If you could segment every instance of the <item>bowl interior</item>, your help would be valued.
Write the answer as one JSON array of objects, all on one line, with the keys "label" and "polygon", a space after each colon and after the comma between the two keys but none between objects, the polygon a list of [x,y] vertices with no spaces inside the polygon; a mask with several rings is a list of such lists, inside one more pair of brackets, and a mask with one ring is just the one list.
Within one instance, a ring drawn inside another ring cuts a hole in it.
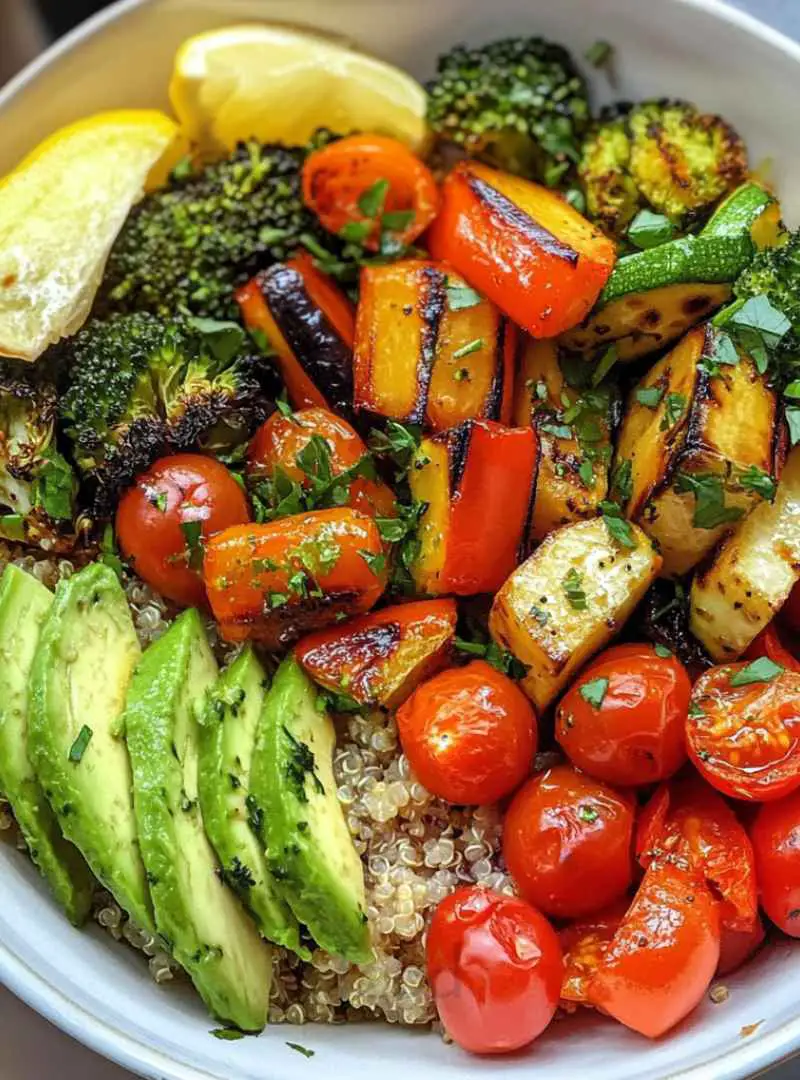
[{"label": "bowl interior", "polygon": [[[55,908],[28,861],[7,845],[0,845],[0,976],[15,992],[78,1038],[144,1075],[179,1080],[313,1080],[324,1077],[373,1078],[379,1071],[388,1080],[409,1076],[493,1080],[530,1074],[565,1080],[589,1071],[600,1080],[712,1075],[718,1080],[748,1075],[800,1046],[800,1001],[784,989],[800,978],[800,953],[787,942],[775,943],[741,973],[727,981],[732,995],[723,1005],[704,1004],[673,1036],[653,1044],[613,1024],[587,1017],[559,1022],[527,1053],[497,1060],[477,1060],[427,1034],[370,1024],[338,1028],[272,1028],[259,1038],[226,1043],[208,1035],[213,1025],[192,993],[156,987],[140,957],[97,930],[74,931]],[[565,43],[579,56],[598,37],[615,43],[614,86],[601,74],[594,78],[596,97],[682,96],[727,117],[746,137],[754,163],[773,158],[772,173],[790,220],[800,220],[800,165],[799,47],[710,0],[662,0],[657,6],[637,0],[493,0],[402,0],[153,0],[141,4],[133,0],[95,20],[93,34],[75,35],[0,93],[0,175],[53,128],[95,110],[125,106],[166,106],[166,87],[174,50],[183,37],[214,26],[252,19],[272,19],[315,26],[344,35],[424,77],[432,72],[437,53],[459,40],[479,42],[506,34],[539,33]],[[288,1039],[316,1051],[307,1059],[286,1046]]]}]

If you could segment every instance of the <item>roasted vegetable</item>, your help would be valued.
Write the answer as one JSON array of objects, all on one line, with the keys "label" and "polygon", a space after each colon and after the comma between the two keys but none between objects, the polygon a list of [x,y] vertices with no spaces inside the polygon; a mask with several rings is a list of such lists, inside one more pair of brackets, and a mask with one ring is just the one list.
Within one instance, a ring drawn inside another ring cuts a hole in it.
[{"label": "roasted vegetable", "polygon": [[642,527],[660,547],[665,575],[683,575],[698,563],[750,508],[772,493],[785,448],[785,435],[774,392],[746,355],[712,373],[719,333],[708,323],[693,330],[643,378],[631,394],[618,441],[615,466],[625,513]]},{"label": "roasted vegetable", "polygon": [[743,181],[747,172],[747,151],[737,133],[718,116],[702,114],[692,105],[678,101],[650,101],[633,106],[629,111],[616,107],[603,114],[588,135],[582,149],[579,171],[585,190],[589,214],[611,233],[621,236],[638,209],[650,207],[680,225],[690,224],[706,212],[723,196]]},{"label": "roasted vegetable", "polygon": [[452,598],[403,604],[355,619],[342,626],[316,632],[303,639],[295,650],[297,658],[307,674],[326,689],[364,706],[380,706],[391,709],[398,707],[418,685],[446,665],[455,633],[457,616],[456,605]]},{"label": "roasted vegetable", "polygon": [[373,462],[362,439],[345,420],[322,408],[309,408],[286,416],[278,410],[261,426],[251,442],[248,453],[248,478],[254,500],[269,518],[284,516],[306,509],[347,505],[367,515],[386,518],[395,516],[395,495],[377,475]]},{"label": "roasted vegetable", "polygon": [[352,404],[352,354],[354,338],[354,314],[350,302],[334,283],[316,268],[308,255],[301,255],[286,264],[278,264],[259,274],[235,294],[243,319],[250,330],[262,334],[273,349],[290,400],[295,409],[318,405],[349,414]]},{"label": "roasted vegetable", "polygon": [[229,157],[194,171],[182,163],[165,187],[146,196],[134,209],[120,233],[110,255],[99,301],[102,308],[113,310],[148,310],[169,318],[182,311],[220,319],[236,318],[234,291],[260,269],[294,254],[307,236],[339,257],[341,246],[320,227],[314,215],[302,204],[301,171],[307,148],[261,145],[254,141],[239,145]]},{"label": "roasted vegetable", "polygon": [[591,310],[611,272],[616,258],[615,245],[559,196],[538,185],[473,162],[462,162],[447,176],[442,191],[442,210],[426,236],[433,257],[451,263],[462,276],[535,337],[554,337],[580,322]]},{"label": "roasted vegetable", "polygon": [[591,369],[580,357],[573,364],[561,359],[555,341],[526,338],[522,346],[515,388],[514,421],[518,426],[532,424],[538,436],[540,456],[535,500],[529,538],[534,541],[543,540],[555,527],[596,516],[600,504],[607,496],[611,446],[610,442],[612,405],[619,399],[605,387],[591,387]]},{"label": "roasted vegetable", "polygon": [[42,545],[49,549],[70,547],[76,485],[72,469],[56,447],[55,432],[57,401],[55,389],[45,378],[32,374],[28,367],[24,373],[9,363],[0,366],[0,538]]},{"label": "roasted vegetable", "polygon": [[721,204],[701,233],[676,239],[619,259],[590,317],[563,337],[564,347],[588,354],[615,342],[620,360],[631,360],[664,347],[731,297],[732,283],[750,263],[757,248],[774,244],[779,238],[780,207],[758,184],[748,183],[736,190]]},{"label": "roasted vegetable", "polygon": [[762,501],[721,546],[711,566],[696,575],[691,590],[691,630],[715,660],[722,662],[739,657],[779,610],[800,575],[800,449],[795,448],[788,458],[773,501]]},{"label": "roasted vegetable", "polygon": [[555,184],[577,158],[577,147],[590,113],[585,83],[566,50],[537,37],[498,40],[471,50],[459,45],[438,58],[436,76],[428,85],[428,123],[436,136],[463,147],[470,156],[477,157],[500,168]]},{"label": "roasted vegetable", "polygon": [[771,305],[786,316],[791,325],[791,330],[781,341],[779,351],[782,356],[794,356],[800,352],[800,229],[788,235],[785,243],[759,251],[734,285],[734,292],[737,299],[745,300],[764,295]]},{"label": "roasted vegetable", "polygon": [[661,560],[645,534],[636,526],[625,523],[625,545],[613,537],[606,520],[599,518],[562,527],[548,536],[536,551],[511,575],[496,595],[489,620],[490,633],[499,647],[509,650],[528,670],[521,684],[538,710],[550,704],[580,667],[618,632],[660,571]]},{"label": "roasted vegetable", "polygon": [[386,558],[378,528],[372,519],[351,509],[333,509],[295,515],[270,524],[234,526],[219,533],[206,544],[203,572],[209,601],[223,637],[228,641],[256,640],[275,650],[286,646],[310,630],[330,625],[348,616],[365,613],[378,601],[386,585]]},{"label": "roasted vegetable", "polygon": [[496,591],[517,564],[524,545],[533,500],[538,454],[537,438],[532,428],[507,428],[491,421],[468,421],[456,428],[422,440],[408,476],[413,499],[424,506],[419,529],[420,550],[411,570],[417,588],[421,593],[469,595]]},{"label": "roasted vegetable", "polygon": [[362,271],[354,360],[355,406],[358,411],[405,422],[423,423],[434,432],[448,429],[467,419],[509,419],[517,336],[512,325],[493,304],[478,295],[448,267],[422,260],[405,260],[391,265],[370,267]]}]

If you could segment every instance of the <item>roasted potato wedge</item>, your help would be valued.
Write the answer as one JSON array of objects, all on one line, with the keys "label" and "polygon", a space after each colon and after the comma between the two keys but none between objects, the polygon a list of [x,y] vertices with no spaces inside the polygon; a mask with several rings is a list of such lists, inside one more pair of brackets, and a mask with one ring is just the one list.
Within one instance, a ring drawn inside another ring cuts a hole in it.
[{"label": "roasted potato wedge", "polygon": [[538,710],[546,708],[585,662],[617,633],[659,573],[661,561],[647,536],[637,526],[630,526],[636,545],[633,549],[622,548],[612,539],[602,518],[570,524],[552,533],[508,579],[495,597],[489,620],[490,633],[497,644],[513,653],[529,669],[521,685]]},{"label": "roasted potato wedge", "polygon": [[361,705],[396,708],[406,699],[417,685],[446,665],[456,629],[457,609],[453,599],[439,599],[398,605],[352,620],[345,624],[312,634],[301,641],[295,650],[297,658],[309,676],[328,690],[348,696]]},{"label": "roasted potato wedge", "polygon": [[668,576],[681,575],[692,569],[735,524],[737,520],[760,501],[759,479],[768,483],[780,468],[785,436],[775,394],[747,356],[741,356],[737,364],[721,366],[719,375],[710,376],[706,366],[715,353],[716,332],[710,322],[694,329],[644,377],[631,394],[617,444],[614,475],[623,477],[624,512],[656,541],[663,557],[663,573]]},{"label": "roasted potato wedge", "polygon": [[424,424],[428,430],[441,431],[473,418],[501,419],[506,423],[510,413],[517,335],[513,326],[490,301],[481,298],[450,268],[426,260],[407,260],[392,264],[366,268],[362,271],[354,361],[356,410],[379,417]]},{"label": "roasted potato wedge", "polygon": [[[608,395],[600,390],[589,390],[585,394],[569,385],[561,366],[558,347],[552,339],[536,340],[526,337],[522,342],[515,386],[514,421],[519,427],[531,423],[539,436],[540,456],[535,499],[528,544],[543,540],[553,529],[569,523],[594,517],[608,492],[608,478],[611,453]],[[569,417],[579,399],[585,404],[571,424],[564,424],[564,412]],[[592,437],[582,443],[578,433]]]},{"label": "roasted potato wedge", "polygon": [[413,498],[427,507],[420,520],[420,552],[411,569],[418,592],[434,595],[448,594],[467,595],[496,591],[518,563],[527,533],[535,485],[538,451],[536,434],[532,428],[509,428],[490,421],[469,421],[449,431],[422,440],[408,478]]},{"label": "roasted potato wedge", "polygon": [[755,508],[722,545],[711,565],[696,575],[691,588],[690,605],[690,629],[717,662],[725,662],[739,657],[779,610],[800,575],[800,446],[789,455],[773,502],[763,502]]}]

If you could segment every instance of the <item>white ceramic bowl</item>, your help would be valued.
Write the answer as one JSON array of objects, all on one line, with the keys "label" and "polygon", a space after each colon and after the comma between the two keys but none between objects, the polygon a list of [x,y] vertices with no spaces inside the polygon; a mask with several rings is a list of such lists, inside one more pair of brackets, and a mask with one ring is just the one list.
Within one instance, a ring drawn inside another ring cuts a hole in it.
[{"label": "white ceramic bowl", "polygon": [[[430,1035],[377,1024],[345,1027],[272,1028],[259,1038],[225,1043],[209,1036],[211,1024],[195,994],[156,987],[140,957],[97,930],[75,931],[57,911],[28,860],[0,844],[0,978],[15,993],[76,1038],[140,1074],[160,1080],[341,1080],[406,1079],[513,1080],[534,1074],[542,1080],[680,1078],[727,1080],[748,1076],[800,1049],[800,948],[781,941],[728,981],[732,994],[724,1005],[704,1004],[672,1035],[653,1044],[613,1023],[589,1017],[556,1023],[528,1052],[496,1060],[474,1059]],[[480,42],[505,34],[541,33],[572,48],[578,56],[598,37],[616,44],[618,83],[613,96],[680,95],[727,116],[748,140],[754,162],[767,155],[775,159],[774,175],[791,218],[800,219],[800,47],[751,19],[710,0],[263,0],[129,0],[102,14],[57,45],[0,93],[0,175],[52,128],[92,111],[117,106],[166,106],[166,86],[174,50],[183,37],[214,26],[243,19],[281,19],[343,33],[423,77],[430,73],[437,53],[459,40]],[[309,1060],[287,1047],[286,1040],[298,1041],[316,1052]],[[609,86],[598,78],[597,94],[610,96]],[[752,1034],[742,1035],[743,1027],[760,1024]]]}]

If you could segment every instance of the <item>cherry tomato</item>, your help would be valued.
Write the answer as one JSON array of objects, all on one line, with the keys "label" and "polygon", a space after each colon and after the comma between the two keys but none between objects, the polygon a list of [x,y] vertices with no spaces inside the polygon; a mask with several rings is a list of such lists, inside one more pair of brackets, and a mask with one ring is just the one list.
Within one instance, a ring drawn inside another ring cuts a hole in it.
[{"label": "cherry tomato", "polygon": [[422,233],[435,218],[439,207],[439,192],[433,175],[424,163],[405,146],[392,138],[376,135],[351,135],[310,154],[303,169],[303,197],[306,204],[318,217],[327,231],[361,242],[372,250],[380,249],[382,236],[388,233],[401,244],[408,245]]},{"label": "cherry tomato", "polygon": [[720,934],[717,904],[701,877],[683,865],[664,859],[651,863],[628,912],[601,960],[587,990],[590,1002],[632,1029],[652,1038],[662,1035],[690,1013],[702,999],[714,975],[720,957]]},{"label": "cherry tomato", "polygon": [[[276,411],[255,433],[248,451],[248,472],[251,477],[272,479],[278,469],[307,489],[316,478],[324,480],[329,468],[331,477],[337,477],[368,459],[367,447],[351,425],[328,410],[319,406],[298,411],[288,416]],[[395,498],[389,487],[374,475],[348,478],[346,505],[371,516],[396,517]],[[309,449],[313,440],[323,440],[328,449],[326,459],[320,463]]]},{"label": "cherry tomato", "polygon": [[634,811],[632,798],[566,765],[559,765],[533,777],[516,794],[504,819],[503,850],[507,866],[523,896],[547,914],[561,918],[580,918],[597,912],[623,895],[632,881],[633,866],[631,854]]},{"label": "cherry tomato", "polygon": [[784,642],[782,633],[774,619],[767,627],[758,634],[746,651],[745,657],[750,661],[765,656],[774,662],[790,671],[800,672],[800,662],[795,657]]},{"label": "cherry tomato", "polygon": [[720,957],[715,975],[720,977],[732,973],[744,964],[758,950],[765,938],[765,930],[763,921],[758,914],[752,927],[748,930],[735,930],[721,926]]},{"label": "cherry tomato", "polygon": [[739,799],[763,801],[779,798],[800,786],[800,674],[785,670],[768,681],[748,681],[741,685],[735,685],[741,680],[748,680],[756,675],[748,664],[741,663],[710,668],[694,686],[687,724],[687,741],[690,756],[700,773],[714,786],[725,794]]},{"label": "cherry tomato", "polygon": [[439,1014],[448,1033],[461,1047],[478,1054],[497,1054],[516,1050],[530,1043],[546,1028],[556,1011],[562,982],[563,962],[558,937],[546,919],[526,902],[477,887],[459,888],[436,908],[427,936],[427,965],[428,977]]},{"label": "cherry tomato", "polygon": [[745,830],[730,807],[718,793],[694,773],[659,788],[640,816],[637,833],[637,849],[640,861],[645,868],[652,860],[666,854],[687,859],[696,870],[703,875],[721,901],[720,918],[723,927],[742,932],[750,932],[756,922],[758,910],[755,866],[752,846]]},{"label": "cherry tomato", "polygon": [[476,660],[463,667],[442,672],[419,687],[397,713],[397,724],[402,747],[421,783],[434,794],[452,803],[472,805],[492,803],[513,791],[530,773],[537,746],[537,722],[533,707],[515,682],[482,660]]},{"label": "cherry tomato", "polygon": [[205,603],[206,595],[201,575],[202,553],[201,541],[230,526],[250,521],[248,505],[243,490],[225,466],[211,458],[196,454],[178,454],[160,459],[125,492],[119,503],[116,516],[116,533],[122,552],[132,563],[137,574],[163,596],[183,606],[197,606]]},{"label": "cherry tomato", "polygon": [[565,970],[561,993],[561,1007],[569,1011],[574,1011],[577,1005],[589,1005],[588,986],[593,975],[629,908],[628,898],[623,898],[607,909],[590,918],[572,923],[558,933],[564,957]]},{"label": "cherry tomato", "polygon": [[557,711],[555,731],[556,738],[575,766],[597,778],[618,785],[642,785],[668,778],[686,761],[685,724],[691,690],[689,678],[682,664],[672,656],[659,656],[651,644],[617,646],[604,652],[583,672],[563,698]]},{"label": "cherry tomato", "polygon": [[794,585],[778,616],[782,623],[793,633],[800,634],[800,581]]},{"label": "cherry tomato", "polygon": [[751,827],[751,837],[754,848],[761,903],[767,915],[779,928],[792,937],[800,937],[800,792],[794,792],[785,798],[762,806]]}]

